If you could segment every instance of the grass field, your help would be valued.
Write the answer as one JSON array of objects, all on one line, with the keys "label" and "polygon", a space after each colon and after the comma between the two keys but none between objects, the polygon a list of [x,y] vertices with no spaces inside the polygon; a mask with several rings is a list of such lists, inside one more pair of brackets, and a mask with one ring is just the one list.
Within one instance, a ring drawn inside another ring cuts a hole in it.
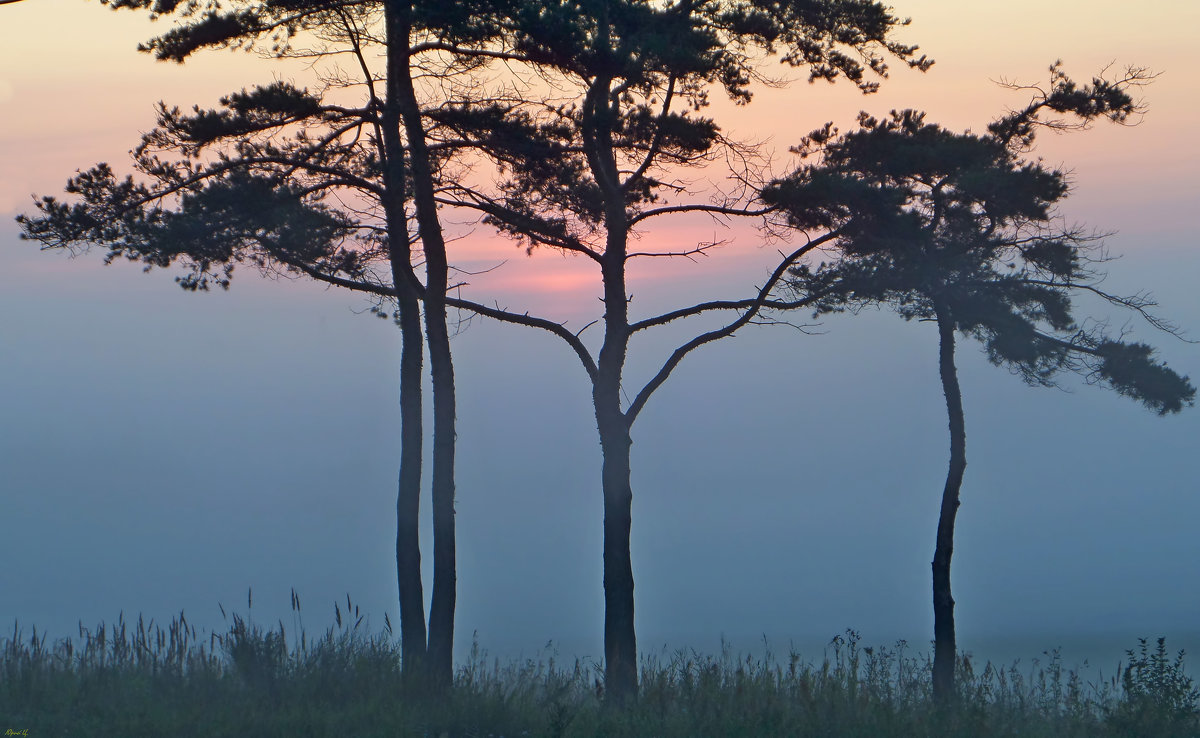
[{"label": "grass field", "polygon": [[227,631],[201,637],[182,615],[164,626],[139,620],[81,629],[76,638],[48,642],[45,635],[17,628],[0,642],[0,727],[8,735],[105,737],[158,736],[305,736],[495,738],[582,736],[1048,736],[1200,736],[1200,694],[1184,670],[1182,655],[1171,655],[1163,641],[1136,643],[1119,674],[1100,682],[1086,682],[1051,652],[1043,661],[1023,668],[959,663],[960,699],[953,709],[936,709],[931,702],[929,656],[911,652],[903,643],[884,648],[863,646],[852,630],[832,640],[821,663],[802,662],[797,655],[750,657],[685,653],[642,661],[640,699],[622,710],[603,705],[602,667],[591,662],[558,663],[550,653],[539,659],[501,665],[476,647],[458,672],[453,691],[437,699],[405,689],[400,676],[398,646],[389,630],[371,636],[350,600],[335,612],[336,623],[317,638],[279,623],[266,629],[233,614]]}]

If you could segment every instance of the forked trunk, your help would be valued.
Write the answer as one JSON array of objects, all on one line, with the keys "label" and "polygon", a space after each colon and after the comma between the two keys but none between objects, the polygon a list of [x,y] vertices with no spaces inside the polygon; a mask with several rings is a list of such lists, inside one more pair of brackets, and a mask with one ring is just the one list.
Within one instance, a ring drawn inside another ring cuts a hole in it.
[{"label": "forked trunk", "polygon": [[932,563],[934,630],[933,696],[936,704],[945,705],[954,701],[956,696],[955,674],[956,658],[956,640],[954,618],[954,602],[951,591],[951,566],[955,520],[960,501],[960,492],[966,465],[965,440],[965,422],[961,393],[954,362],[955,342],[955,324],[947,306],[937,304],[936,310],[939,333],[939,363],[940,375],[947,406],[950,436],[950,461],[941,503],[934,556]]},{"label": "forked trunk", "polygon": [[[402,345],[400,374],[401,452],[397,505],[397,528],[396,553],[400,616],[402,667],[406,681],[420,680],[426,663],[427,640],[419,536],[419,513],[423,456],[422,386],[423,342],[419,301],[412,282],[411,251],[408,241],[408,226],[404,208],[404,174],[402,156],[388,156],[386,176],[389,196],[385,204],[389,234],[389,255],[393,281],[397,292],[397,320],[400,325]],[[386,116],[383,122],[385,153],[401,151],[397,116]]]},{"label": "forked trunk", "polygon": [[[630,547],[632,491],[630,481],[631,421],[621,409],[621,384],[630,335],[625,271],[630,224],[626,210],[626,194],[622,185],[613,142],[614,112],[611,93],[612,77],[602,75],[592,81],[583,102],[582,131],[587,161],[603,197],[606,241],[601,263],[604,295],[604,337],[593,382],[593,401],[602,450],[603,534],[603,564],[605,660],[605,701],[618,707],[638,697],[637,652],[634,619],[634,587]],[[606,5],[600,4],[598,47],[608,48],[611,43]]]},{"label": "forked trunk", "polygon": [[402,136],[401,106],[396,93],[397,66],[408,61],[395,53],[398,39],[407,45],[407,35],[396,34],[395,11],[388,13],[387,98],[383,107],[380,124],[386,193],[384,204],[387,219],[389,256],[397,300],[402,339],[400,403],[402,431],[401,465],[397,512],[397,571],[400,603],[402,668],[405,683],[412,687],[425,687],[428,676],[428,646],[424,606],[419,535],[419,510],[423,456],[422,387],[423,340],[417,280],[413,271],[408,216],[405,209],[408,196],[404,141]]},{"label": "forked trunk", "polygon": [[455,384],[445,301],[448,285],[448,257],[435,197],[435,175],[425,138],[424,123],[413,83],[411,52],[413,24],[411,3],[392,0],[388,4],[389,99],[397,104],[406,135],[412,179],[412,196],[426,263],[426,284],[424,294],[426,333],[430,354],[434,415],[432,493],[434,551],[434,578],[429,620],[428,665],[430,686],[438,690],[449,689],[453,679],[454,616],[456,603],[455,478],[456,411]]}]

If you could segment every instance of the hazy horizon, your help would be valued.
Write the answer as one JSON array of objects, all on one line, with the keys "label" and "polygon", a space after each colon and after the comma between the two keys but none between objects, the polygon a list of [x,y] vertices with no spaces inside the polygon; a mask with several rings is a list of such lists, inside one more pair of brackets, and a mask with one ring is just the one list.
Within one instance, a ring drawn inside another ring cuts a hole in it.
[{"label": "hazy horizon", "polygon": [[[158,64],[132,46],[165,26],[75,0],[25,0],[0,13],[0,387],[0,493],[7,525],[0,543],[0,620],[60,635],[139,611],[164,623],[182,609],[199,628],[222,628],[218,603],[241,613],[253,587],[255,620],[292,626],[289,592],[297,589],[310,633],[333,624],[333,603],[350,594],[379,630],[386,612],[397,625],[394,543],[398,448],[398,330],[368,314],[369,300],[302,281],[271,281],[242,269],[228,294],[186,295],[165,272],[123,263],[104,268],[99,252],[70,259],[18,240],[13,215],[31,210],[30,194],[58,195],[73,170],[107,160],[121,173],[156,101],[208,105],[225,92],[294,72],[242,54],[210,53],[182,66]],[[725,633],[738,651],[761,652],[760,635],[813,647],[852,627],[871,645],[903,638],[923,652],[933,635],[928,571],[948,444],[933,328],[871,311],[825,319],[815,335],[759,327],[696,353],[656,395],[634,429],[633,559],[642,652],[670,643],[715,645]],[[1200,649],[1200,496],[1195,495],[1200,409],[1161,419],[1116,394],[1067,380],[1067,391],[1026,388],[963,341],[959,362],[966,403],[969,461],[958,524],[954,576],[959,645],[978,652],[1004,639],[1026,639],[1034,652],[1090,637],[1132,649],[1138,637],[1168,636],[1168,648]],[[1193,30],[1200,5],[1161,2],[1132,17],[1114,3],[1010,3],[1001,11],[925,1],[895,4],[914,23],[901,34],[938,61],[926,76],[897,68],[876,97],[800,82],[728,117],[736,133],[765,136],[779,153],[827,119],[849,127],[855,111],[919,106],[950,128],[978,128],[1021,99],[988,80],[1040,81],[1056,57],[1076,79],[1089,79],[1107,63],[1145,65],[1163,74],[1143,92],[1150,111],[1141,125],[1046,137],[1038,152],[1074,172],[1064,215],[1113,234],[1109,286],[1115,293],[1151,289],[1165,315],[1199,338],[1200,145],[1191,132],[1200,94]],[[601,653],[600,457],[587,383],[578,361],[551,337],[474,317],[454,339],[459,398],[457,653],[469,650],[473,632],[492,653],[533,654],[550,640],[585,656]],[[478,299],[551,314],[580,328],[598,312],[591,264],[547,253],[532,257],[480,226],[458,246],[463,269],[506,265],[470,282]],[[760,282],[774,249],[733,230],[734,242],[698,264],[653,265],[634,275],[632,308],[640,314],[709,297],[741,297]],[[634,341],[627,387],[639,387],[688,326]],[[1129,323],[1175,369],[1200,379],[1200,347]],[[725,237],[717,225],[699,222],[656,239]],[[60,33],[33,34],[53,21]]]}]

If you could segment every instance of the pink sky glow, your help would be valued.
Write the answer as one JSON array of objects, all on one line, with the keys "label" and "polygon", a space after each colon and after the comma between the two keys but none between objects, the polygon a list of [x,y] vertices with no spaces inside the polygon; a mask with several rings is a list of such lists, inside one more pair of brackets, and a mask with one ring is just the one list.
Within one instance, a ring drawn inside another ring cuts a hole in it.
[{"label": "pink sky glow", "polygon": [[[1044,138],[1039,152],[1052,164],[1066,163],[1079,186],[1068,205],[1070,217],[1125,234],[1121,249],[1141,249],[1147,241],[1168,242],[1200,227],[1193,204],[1200,195],[1194,173],[1200,166],[1200,148],[1192,134],[1191,121],[1200,87],[1194,74],[1198,55],[1189,31],[1200,21],[1200,6],[1185,1],[1146,4],[1132,15],[1126,3],[1019,0],[998,6],[917,0],[897,4],[896,12],[914,19],[901,38],[918,44],[938,62],[927,75],[897,67],[878,95],[863,97],[847,85],[806,84],[801,74],[787,90],[760,90],[753,105],[738,109],[719,99],[712,110],[727,132],[738,138],[763,141],[775,154],[777,172],[789,167],[788,145],[829,119],[848,127],[859,109],[881,114],[894,107],[927,109],[932,119],[954,128],[981,128],[995,115],[1024,101],[1021,94],[1000,89],[992,80],[1043,81],[1048,64],[1060,57],[1076,78],[1087,78],[1107,65],[1137,64],[1163,73],[1144,93],[1151,113],[1132,130],[1103,125],[1085,134]],[[157,62],[135,50],[138,42],[166,29],[138,13],[120,12],[76,0],[32,0],[4,7],[0,40],[0,212],[5,218],[28,209],[30,193],[57,194],[73,170],[106,160],[122,172],[140,131],[151,126],[153,104],[160,99],[183,106],[212,104],[221,93],[280,77],[304,84],[308,73],[303,64],[266,61],[232,51],[202,54],[184,65]],[[548,295],[579,290],[586,296],[598,275],[589,263],[547,255],[522,266],[511,264],[526,257],[513,245],[479,225],[459,246],[459,258],[470,271],[506,260],[511,263],[473,284]],[[729,270],[729,260],[740,261],[752,280],[770,260],[752,227],[664,220],[648,225],[637,248],[644,250],[682,250],[704,240],[727,239],[717,259],[648,265],[633,272],[658,280]]]}]

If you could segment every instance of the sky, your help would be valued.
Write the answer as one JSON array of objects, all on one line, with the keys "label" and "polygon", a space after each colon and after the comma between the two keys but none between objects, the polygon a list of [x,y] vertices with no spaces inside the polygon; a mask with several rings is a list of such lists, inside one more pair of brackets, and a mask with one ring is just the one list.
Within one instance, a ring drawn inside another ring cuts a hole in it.
[{"label": "sky", "polygon": [[[182,610],[201,628],[222,629],[221,604],[259,620],[291,624],[290,591],[296,589],[310,633],[332,624],[334,602],[349,594],[377,627],[395,617],[394,512],[398,458],[398,332],[361,298],[298,280],[267,280],[243,271],[228,293],[187,294],[165,272],[46,252],[18,239],[13,216],[32,209],[31,193],[57,194],[73,171],[104,160],[127,172],[128,150],[152,123],[154,102],[212,104],[222,93],[278,78],[303,81],[307,70],[236,53],[206,54],[182,66],[155,62],[134,47],[165,27],[82,0],[29,0],[0,8],[0,546],[0,620],[58,635],[139,612],[162,622]],[[929,565],[948,448],[933,328],[872,312],[825,321],[810,334],[760,327],[696,353],[654,397],[634,429],[633,555],[640,645],[644,652],[687,645],[713,651],[723,636],[737,649],[760,653],[764,634],[778,652],[796,643],[807,656],[844,628],[857,628],[869,644],[903,638],[919,650],[932,638]],[[957,530],[953,577],[960,647],[990,656],[1026,659],[1061,645],[1068,660],[1115,658],[1140,637],[1168,636],[1168,646],[1200,650],[1200,499],[1196,493],[1200,409],[1161,419],[1115,394],[1068,380],[1066,391],[1027,388],[963,342],[959,362],[967,415],[969,460]],[[981,128],[994,116],[1025,101],[994,81],[1039,82],[1054,59],[1085,80],[1107,65],[1141,65],[1162,73],[1143,93],[1150,112],[1139,124],[1044,138],[1038,154],[1073,173],[1067,217],[1111,233],[1108,288],[1118,293],[1151,289],[1165,314],[1200,339],[1199,253],[1200,147],[1191,130],[1197,112],[1200,7],[1189,1],[1140,3],[1015,0],[1001,4],[896,1],[896,12],[914,19],[901,35],[938,61],[926,75],[897,68],[878,94],[864,98],[845,85],[805,84],[765,92],[747,109],[713,108],[727,132],[763,141],[784,162],[788,145],[829,119],[849,127],[856,112],[916,106],[949,128]],[[453,339],[459,392],[458,510],[460,655],[473,638],[496,655],[534,654],[552,640],[563,654],[599,657],[602,626],[600,456],[586,377],[572,354],[552,337],[475,318]],[[457,265],[500,268],[471,280],[472,295],[582,325],[598,315],[598,277],[583,260],[524,252],[478,227],[458,244]],[[633,311],[640,316],[703,299],[744,296],[760,282],[777,254],[750,234],[699,219],[643,238],[656,246],[725,237],[731,242],[699,262],[657,260],[632,275]],[[640,387],[673,348],[701,326],[686,325],[634,340],[627,387]],[[1174,369],[1200,378],[1200,348],[1128,322]]]}]

